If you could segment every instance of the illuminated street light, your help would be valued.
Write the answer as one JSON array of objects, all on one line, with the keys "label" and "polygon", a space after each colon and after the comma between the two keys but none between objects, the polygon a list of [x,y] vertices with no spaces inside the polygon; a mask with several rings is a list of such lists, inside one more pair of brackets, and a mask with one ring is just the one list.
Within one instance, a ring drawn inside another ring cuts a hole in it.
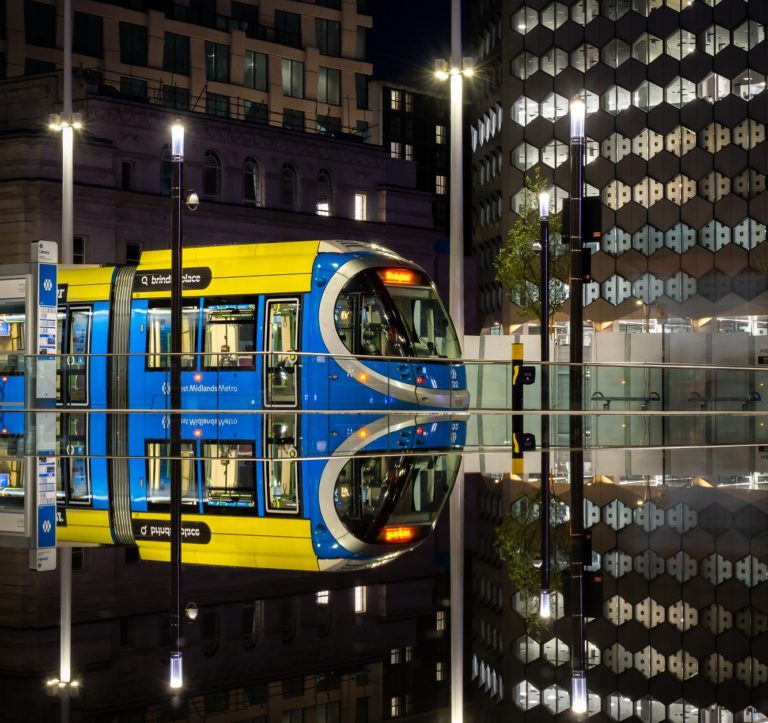
[{"label": "illuminated street light", "polygon": [[569,243],[570,249],[570,303],[569,334],[570,338],[569,367],[569,441],[570,451],[569,456],[571,499],[570,551],[572,644],[571,657],[572,690],[571,707],[574,713],[586,713],[587,704],[584,599],[584,508],[583,409],[583,242],[583,204],[585,132],[585,103],[578,97],[572,100],[570,107],[571,120],[570,155]]},{"label": "illuminated street light", "polygon": [[182,341],[182,265],[183,231],[182,215],[184,198],[183,185],[184,126],[177,122],[172,126],[171,159],[172,167],[171,190],[171,347],[170,370],[170,447],[171,469],[170,518],[170,632],[171,649],[170,660],[170,687],[175,690],[180,689],[183,685],[181,641],[181,622],[182,618],[181,597],[181,516],[182,473],[181,458],[181,363]]}]

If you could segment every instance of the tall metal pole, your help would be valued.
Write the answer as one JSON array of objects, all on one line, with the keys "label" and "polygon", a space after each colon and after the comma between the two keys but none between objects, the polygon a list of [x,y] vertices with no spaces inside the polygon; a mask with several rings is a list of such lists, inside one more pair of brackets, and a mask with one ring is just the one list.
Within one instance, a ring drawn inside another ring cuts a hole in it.
[{"label": "tall metal pole", "polygon": [[569,325],[570,345],[569,372],[570,406],[569,427],[571,514],[571,577],[572,645],[571,649],[572,683],[571,709],[575,713],[584,713],[587,709],[587,696],[585,650],[584,594],[583,574],[584,566],[583,468],[583,394],[582,390],[583,336],[583,247],[582,239],[583,179],[585,136],[584,130],[585,106],[581,98],[571,101],[571,128],[570,151],[571,172],[569,209],[570,215],[570,321]]},{"label": "tall metal pole", "polygon": [[[450,238],[449,271],[450,283],[449,306],[460,344],[464,345],[463,213],[463,122],[462,117],[463,91],[461,31],[461,0],[452,0],[451,11],[450,104],[450,182],[451,202],[449,228]],[[450,517],[451,523],[450,542],[451,652],[451,723],[463,723],[464,637],[464,473],[462,460],[450,502]]]},{"label": "tall metal pole", "polygon": [[[63,71],[62,69],[63,89],[62,157],[62,214],[60,258],[61,263],[69,264],[73,262],[73,149],[74,134],[72,106],[72,13],[71,0],[65,0],[64,5]],[[72,547],[62,546],[59,550],[60,594],[60,668],[59,679],[65,685],[61,706],[61,722],[66,723],[69,719],[69,685],[71,681],[71,621],[72,599]]]},{"label": "tall metal pole", "polygon": [[540,286],[541,366],[541,517],[541,565],[540,618],[549,618],[551,614],[549,541],[550,535],[550,423],[548,414],[550,402],[549,373],[549,210],[550,194],[542,191],[539,196],[540,236]]},{"label": "tall metal pole", "polygon": [[183,682],[181,640],[181,512],[182,508],[181,421],[181,363],[182,341],[182,257],[183,235],[182,219],[183,183],[184,127],[177,123],[172,127],[172,175],[171,190],[172,222],[171,255],[171,348],[170,371],[170,445],[171,467],[170,512],[170,639],[171,643],[170,666],[170,686],[175,689],[182,688]]}]

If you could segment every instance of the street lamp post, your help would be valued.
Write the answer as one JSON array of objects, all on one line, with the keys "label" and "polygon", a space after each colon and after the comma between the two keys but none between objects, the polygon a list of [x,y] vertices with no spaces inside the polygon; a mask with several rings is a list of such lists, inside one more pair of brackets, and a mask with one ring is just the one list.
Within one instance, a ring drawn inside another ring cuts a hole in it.
[{"label": "street lamp post", "polygon": [[550,444],[549,411],[550,398],[549,379],[549,214],[550,194],[542,191],[539,195],[540,234],[540,283],[541,371],[541,519],[542,526],[541,539],[541,566],[540,617],[547,619],[551,614],[549,537],[550,533],[550,465],[549,448]]},{"label": "street lamp post", "polygon": [[[449,295],[449,308],[461,347],[464,343],[463,202],[463,77],[472,74],[472,59],[462,59],[461,32],[461,0],[451,0],[451,53],[450,64],[443,60],[436,61],[436,76],[441,80],[450,80],[450,206],[449,229],[450,240],[449,267],[450,290]],[[450,545],[451,651],[451,713],[452,723],[461,723],[463,719],[463,689],[464,561],[464,474],[462,461],[449,503],[451,526]]]},{"label": "street lamp post", "polygon": [[171,468],[170,511],[170,630],[171,651],[170,660],[170,687],[177,690],[183,686],[181,639],[181,488],[182,467],[181,462],[181,363],[182,341],[182,263],[183,229],[182,221],[183,183],[184,127],[177,122],[173,125],[171,150],[172,160],[171,201],[172,210],[171,255],[171,348],[170,371],[170,446]]},{"label": "street lamp post", "polygon": [[571,102],[570,166],[571,170],[569,207],[570,263],[570,311],[569,330],[570,340],[569,369],[570,407],[569,426],[571,512],[571,540],[572,678],[571,708],[574,713],[585,713],[587,709],[584,603],[584,524],[583,509],[584,493],[582,364],[583,360],[583,257],[584,249],[582,240],[583,184],[585,137],[585,104],[579,97]]}]

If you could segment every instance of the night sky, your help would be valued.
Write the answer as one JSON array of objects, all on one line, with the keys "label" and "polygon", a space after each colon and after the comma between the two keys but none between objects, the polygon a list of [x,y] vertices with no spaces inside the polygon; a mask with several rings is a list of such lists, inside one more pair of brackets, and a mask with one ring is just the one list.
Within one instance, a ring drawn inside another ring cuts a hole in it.
[{"label": "night sky", "polygon": [[[418,88],[429,77],[430,83],[435,58],[448,58],[450,54],[450,42],[451,0],[369,0],[368,7],[374,19],[374,25],[369,37],[368,51],[369,59],[373,62],[374,78],[396,80]],[[466,18],[463,22],[464,37],[468,29]]]}]

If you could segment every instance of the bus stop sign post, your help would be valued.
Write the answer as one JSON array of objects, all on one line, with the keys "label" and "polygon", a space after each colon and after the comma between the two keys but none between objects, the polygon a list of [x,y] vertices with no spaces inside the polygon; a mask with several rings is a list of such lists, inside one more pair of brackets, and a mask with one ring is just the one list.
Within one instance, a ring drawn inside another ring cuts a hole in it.
[{"label": "bus stop sign post", "polygon": [[56,449],[56,369],[57,335],[57,270],[58,250],[55,242],[37,241],[32,244],[32,274],[34,293],[34,303],[29,305],[27,319],[34,311],[34,323],[28,325],[35,338],[28,347],[36,351],[28,371],[26,389],[30,422],[27,426],[28,435],[33,432],[33,454],[27,457],[27,492],[34,490],[34,521],[31,527],[30,568],[37,571],[47,571],[56,569],[56,500],[57,478]]}]

